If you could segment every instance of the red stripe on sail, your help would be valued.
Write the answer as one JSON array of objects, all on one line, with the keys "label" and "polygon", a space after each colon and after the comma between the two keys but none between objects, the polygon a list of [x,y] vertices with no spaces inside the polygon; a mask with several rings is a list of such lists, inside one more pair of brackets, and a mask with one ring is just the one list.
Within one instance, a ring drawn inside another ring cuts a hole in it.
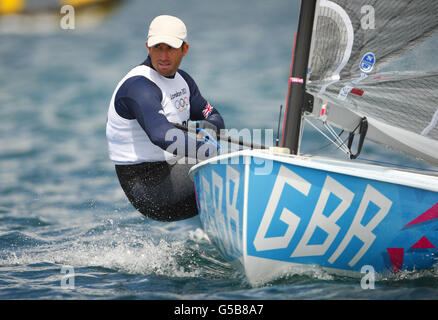
[{"label": "red stripe on sail", "polygon": [[364,90],[354,88],[349,91],[353,94],[355,94],[359,96],[362,96],[364,94]]}]

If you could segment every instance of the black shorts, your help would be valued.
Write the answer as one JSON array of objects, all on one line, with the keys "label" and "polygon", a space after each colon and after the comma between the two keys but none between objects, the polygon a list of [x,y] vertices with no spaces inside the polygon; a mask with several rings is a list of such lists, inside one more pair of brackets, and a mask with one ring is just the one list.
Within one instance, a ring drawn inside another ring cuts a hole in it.
[{"label": "black shorts", "polygon": [[160,221],[175,221],[190,218],[198,214],[197,209],[194,185],[188,175],[189,170],[192,165],[184,164],[170,164],[166,162],[147,162],[143,163],[130,165],[116,165],[115,168],[121,186],[132,205],[142,214],[152,219]]}]

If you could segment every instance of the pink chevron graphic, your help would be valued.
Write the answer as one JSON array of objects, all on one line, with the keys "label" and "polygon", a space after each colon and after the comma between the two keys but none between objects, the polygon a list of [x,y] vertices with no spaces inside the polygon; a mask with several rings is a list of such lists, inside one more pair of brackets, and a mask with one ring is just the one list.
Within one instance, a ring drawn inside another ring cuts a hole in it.
[{"label": "pink chevron graphic", "polygon": [[405,227],[410,226],[416,224],[434,219],[438,218],[438,203],[437,203],[434,205],[418,217],[413,220],[403,227]]},{"label": "pink chevron graphic", "polygon": [[404,253],[404,249],[402,248],[387,248],[387,252],[388,252],[392,265],[394,274],[395,273],[398,273],[401,269],[403,265]]},{"label": "pink chevron graphic", "polygon": [[424,236],[414,244],[411,248],[412,249],[426,249],[435,248],[435,246]]}]

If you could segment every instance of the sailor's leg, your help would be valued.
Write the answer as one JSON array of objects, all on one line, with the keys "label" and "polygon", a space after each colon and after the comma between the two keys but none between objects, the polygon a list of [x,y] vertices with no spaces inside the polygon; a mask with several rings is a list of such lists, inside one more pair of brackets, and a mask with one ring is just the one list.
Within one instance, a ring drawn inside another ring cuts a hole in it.
[{"label": "sailor's leg", "polygon": [[175,221],[189,218],[197,215],[197,209],[193,183],[189,177],[188,172],[191,166],[183,164],[170,165],[165,162],[157,162],[155,163],[145,163],[136,165],[116,166],[116,170],[121,186],[129,200],[138,211],[150,218],[161,221]]}]

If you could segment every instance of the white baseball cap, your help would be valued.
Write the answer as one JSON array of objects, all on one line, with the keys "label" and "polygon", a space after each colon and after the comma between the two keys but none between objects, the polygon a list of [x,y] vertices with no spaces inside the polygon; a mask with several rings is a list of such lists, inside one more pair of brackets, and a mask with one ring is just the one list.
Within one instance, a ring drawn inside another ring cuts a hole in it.
[{"label": "white baseball cap", "polygon": [[154,18],[150,24],[149,28],[148,37],[148,46],[151,47],[156,45],[160,43],[164,43],[174,48],[180,48],[183,42],[185,42],[187,38],[187,32],[186,27],[182,20],[176,17],[167,15],[161,15]]}]

